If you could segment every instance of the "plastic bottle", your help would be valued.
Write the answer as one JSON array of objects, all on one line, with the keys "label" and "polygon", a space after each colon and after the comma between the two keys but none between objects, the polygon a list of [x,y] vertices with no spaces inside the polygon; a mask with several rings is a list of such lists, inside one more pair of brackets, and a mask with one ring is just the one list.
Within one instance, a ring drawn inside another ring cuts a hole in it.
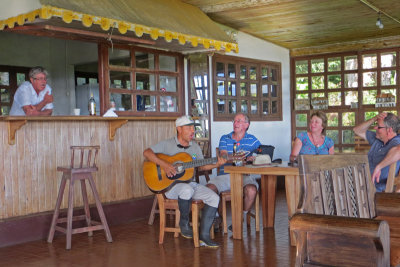
[{"label": "plastic bottle", "polygon": [[96,103],[94,98],[93,93],[91,93],[91,97],[90,97],[88,105],[89,115],[94,116],[96,115]]}]

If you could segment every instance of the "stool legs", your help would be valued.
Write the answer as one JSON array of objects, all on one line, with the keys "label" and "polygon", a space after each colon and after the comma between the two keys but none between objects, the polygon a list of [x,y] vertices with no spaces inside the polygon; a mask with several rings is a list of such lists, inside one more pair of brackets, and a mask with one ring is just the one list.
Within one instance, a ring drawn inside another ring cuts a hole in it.
[{"label": "stool legs", "polygon": [[52,242],[54,237],[55,229],[59,215],[60,208],[64,193],[67,178],[66,176],[65,178],[66,174],[63,174],[62,180],[60,186],[56,203],[56,205],[52,220],[50,229],[48,237],[47,242],[50,243]]}]

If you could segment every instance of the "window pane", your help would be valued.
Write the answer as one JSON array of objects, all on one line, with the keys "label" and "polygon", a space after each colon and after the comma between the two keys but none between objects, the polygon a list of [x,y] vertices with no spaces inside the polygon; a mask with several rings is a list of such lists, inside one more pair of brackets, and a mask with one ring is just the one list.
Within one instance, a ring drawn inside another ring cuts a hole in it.
[{"label": "window pane", "polygon": [[268,68],[266,67],[261,67],[262,82],[263,81],[268,81]]},{"label": "window pane", "polygon": [[278,88],[277,85],[271,85],[271,96],[273,97],[277,97],[278,95],[278,91],[277,93]]},{"label": "window pane", "polygon": [[340,71],[341,69],[341,59],[340,57],[336,57],[334,58],[328,58],[328,71]]},{"label": "window pane", "polygon": [[4,115],[9,115],[10,110],[10,106],[1,106],[1,114]]},{"label": "window pane", "polygon": [[389,53],[385,53],[381,54],[381,67],[392,67],[396,66],[396,52],[391,52]]},{"label": "window pane", "polygon": [[250,95],[253,97],[257,97],[257,84],[252,83],[251,85],[250,83]]},{"label": "window pane", "polygon": [[136,68],[140,68],[154,70],[154,55],[146,52],[135,52],[135,60]]},{"label": "window pane", "polygon": [[377,84],[377,72],[364,72],[363,75],[363,86],[367,87],[376,86]]},{"label": "window pane", "polygon": [[342,133],[342,144],[354,144],[355,140],[354,139],[354,132],[351,130],[343,130]]},{"label": "window pane", "polygon": [[273,81],[277,81],[278,77],[277,76],[278,71],[277,73],[277,69],[272,68],[271,71],[271,80]]},{"label": "window pane", "polygon": [[153,74],[141,73],[136,73],[136,89],[138,90],[142,90],[155,91],[155,77]]},{"label": "window pane", "polygon": [[257,114],[258,112],[258,102],[253,100],[252,102],[251,100],[251,114]]},{"label": "window pane", "polygon": [[138,100],[141,96],[142,98],[142,103],[143,103],[145,107],[145,111],[148,112],[152,112],[156,111],[156,96],[152,96],[144,95],[142,96],[138,95],[137,97],[137,101],[139,102]]},{"label": "window pane", "polygon": [[25,73],[17,73],[17,86],[18,86],[23,83],[26,79],[26,77]]},{"label": "window pane", "polygon": [[395,101],[397,104],[397,100],[396,89],[385,89],[380,91],[382,92],[380,93],[385,94],[390,94],[394,96],[396,100]]},{"label": "window pane", "polygon": [[324,59],[314,59],[312,60],[311,61],[311,72],[313,73],[317,73],[324,72]]},{"label": "window pane", "polygon": [[337,130],[327,130],[326,133],[326,135],[334,141],[334,144],[338,144],[339,142],[339,131]]},{"label": "window pane", "polygon": [[278,108],[277,101],[271,101],[271,105],[272,103],[271,108],[271,112],[272,114],[276,114],[278,112]]},{"label": "window pane", "polygon": [[340,106],[341,104],[341,92],[331,92],[329,93],[328,94],[328,100],[329,106]]},{"label": "window pane", "polygon": [[378,115],[378,111],[368,111],[370,112],[366,112],[364,113],[365,121],[371,119],[377,115]]},{"label": "window pane", "polygon": [[341,76],[340,74],[338,75],[328,75],[328,88],[330,89],[341,88]]},{"label": "window pane", "polygon": [[9,86],[9,73],[7,72],[0,72],[0,85],[4,85]]},{"label": "window pane", "polygon": [[246,66],[241,65],[240,68],[240,79],[246,79],[247,77],[247,71]]},{"label": "window pane", "polygon": [[296,90],[299,91],[307,90],[309,89],[308,86],[308,77],[300,77],[296,78]]},{"label": "window pane", "polygon": [[131,66],[131,60],[130,51],[128,50],[124,50],[112,48],[110,48],[108,49],[109,55],[109,63],[110,65],[123,66]]},{"label": "window pane", "polygon": [[160,55],[159,56],[159,66],[160,70],[164,71],[168,71],[175,72],[177,71],[177,67],[176,58],[172,56]]},{"label": "window pane", "polygon": [[231,96],[236,96],[236,82],[230,82],[229,80],[228,85],[228,95]]},{"label": "window pane", "polygon": [[243,96],[247,96],[247,83],[243,82],[241,82],[240,85],[240,95]]},{"label": "window pane", "polygon": [[347,88],[357,88],[358,86],[358,74],[356,73],[351,73],[349,74],[345,74],[344,77],[344,87]]},{"label": "window pane", "polygon": [[125,94],[111,93],[110,95],[110,99],[114,100],[115,104],[115,107],[117,111],[123,111],[132,110],[131,94]]},{"label": "window pane", "polygon": [[296,74],[304,74],[308,73],[308,61],[306,60],[302,61],[296,61],[295,66],[296,64]]},{"label": "window pane", "polygon": [[269,114],[269,101],[263,101],[263,114]]},{"label": "window pane", "polygon": [[351,105],[352,102],[357,102],[358,104],[358,92],[356,91],[346,91],[345,94],[345,105]]},{"label": "window pane", "polygon": [[217,81],[217,95],[225,95],[225,90],[224,81]]},{"label": "window pane", "polygon": [[221,99],[217,99],[217,101],[218,113],[221,114],[225,113],[225,100]]},{"label": "window pane", "polygon": [[355,126],[355,112],[345,112],[343,113],[342,114],[342,126]]},{"label": "window pane", "polygon": [[373,54],[369,55],[363,55],[362,58],[363,65],[363,69],[367,69],[376,68],[377,66],[377,58],[376,54]]},{"label": "window pane", "polygon": [[175,92],[177,92],[177,78],[175,77],[169,76],[165,76],[161,75],[159,76],[160,84],[160,91]]},{"label": "window pane", "polygon": [[296,94],[296,99],[308,99],[309,97],[309,95],[307,94]]},{"label": "window pane", "polygon": [[86,78],[78,77],[77,78],[77,85],[81,85],[86,84]]},{"label": "window pane", "polygon": [[311,96],[312,99],[316,98],[325,97],[325,93],[321,92],[323,93],[312,93]]},{"label": "window pane", "polygon": [[97,84],[98,83],[97,78],[89,78],[89,84]]},{"label": "window pane", "polygon": [[296,127],[307,127],[307,122],[308,124],[307,118],[307,114],[296,114]]},{"label": "window pane", "polygon": [[236,78],[236,65],[234,64],[228,64],[228,77],[231,78]]},{"label": "window pane", "polygon": [[396,70],[390,70],[388,71],[382,71],[381,74],[381,85],[395,85],[396,83]]},{"label": "window pane", "polygon": [[339,125],[338,122],[338,113],[326,113],[328,121],[328,127],[337,127]]},{"label": "window pane", "polygon": [[262,95],[263,97],[267,97],[269,96],[268,85],[269,84],[263,84],[262,87]]},{"label": "window pane", "polygon": [[363,91],[363,104],[375,104],[376,102],[377,90],[370,90],[366,91]]},{"label": "window pane", "polygon": [[247,115],[248,111],[248,101],[244,100],[242,100],[241,103],[241,111],[242,113],[246,113]]},{"label": "window pane", "polygon": [[252,80],[256,80],[257,78],[257,68],[255,67],[250,67],[250,79]]},{"label": "window pane", "polygon": [[228,100],[228,110],[229,114],[233,114],[237,113],[236,100]]},{"label": "window pane", "polygon": [[217,62],[216,65],[216,69],[217,77],[225,77],[224,70],[224,64],[220,62]]},{"label": "window pane", "polygon": [[312,89],[324,89],[324,76],[312,76]]},{"label": "window pane", "polygon": [[345,57],[344,58],[345,68],[343,69],[348,70],[354,70],[358,69],[358,67],[357,56],[347,56]]},{"label": "window pane", "polygon": [[5,103],[10,103],[10,99],[11,99],[9,90],[4,88],[1,88],[0,91],[0,102]]},{"label": "window pane", "polygon": [[133,89],[129,86],[131,86],[130,81],[130,73],[128,72],[110,71],[110,88],[116,88]]},{"label": "window pane", "polygon": [[160,111],[163,112],[177,112],[176,97],[170,96],[161,96],[160,99]]}]

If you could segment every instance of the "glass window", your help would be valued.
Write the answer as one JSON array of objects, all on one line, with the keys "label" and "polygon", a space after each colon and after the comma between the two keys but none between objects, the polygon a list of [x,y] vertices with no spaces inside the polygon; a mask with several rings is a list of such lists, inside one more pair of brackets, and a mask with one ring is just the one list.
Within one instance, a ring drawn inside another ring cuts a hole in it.
[{"label": "glass window", "polygon": [[340,71],[341,69],[341,58],[339,57],[335,57],[333,58],[328,58],[328,71]]},{"label": "glass window", "polygon": [[307,74],[308,72],[308,62],[307,60],[303,60],[301,61],[296,61],[295,66],[296,64],[296,74]]},{"label": "glass window", "polygon": [[362,56],[363,64],[363,69],[367,69],[376,68],[377,66],[377,56],[376,54],[373,54],[369,55],[364,55]]},{"label": "glass window", "polygon": [[345,70],[354,70],[358,69],[358,60],[356,55],[354,56],[345,56],[344,59],[345,66]]},{"label": "glass window", "polygon": [[109,57],[109,63],[110,65],[119,66],[131,66],[131,60],[130,51],[128,50],[124,50],[112,48],[110,48],[108,49]]},{"label": "glass window", "polygon": [[135,52],[135,60],[136,68],[140,68],[145,69],[154,70],[155,66],[154,59],[154,54],[149,53],[145,52]]},{"label": "glass window", "polygon": [[153,74],[143,73],[136,73],[136,90],[140,90],[155,91],[155,77]]},{"label": "glass window", "polygon": [[164,55],[160,55],[159,57],[159,61],[160,67],[159,67],[161,71],[165,71],[176,72],[177,70],[177,61],[176,57]]},{"label": "glass window", "polygon": [[228,64],[228,77],[231,78],[236,78],[236,68],[235,64]]},{"label": "glass window", "polygon": [[382,53],[381,56],[381,67],[392,67],[396,66],[396,52],[390,52],[388,53]]},{"label": "glass window", "polygon": [[314,73],[319,73],[324,72],[324,59],[314,59],[312,60],[311,61],[311,72]]},{"label": "glass window", "polygon": [[176,77],[160,75],[159,77],[160,81],[160,89],[161,91],[172,92],[177,92],[177,82]]}]

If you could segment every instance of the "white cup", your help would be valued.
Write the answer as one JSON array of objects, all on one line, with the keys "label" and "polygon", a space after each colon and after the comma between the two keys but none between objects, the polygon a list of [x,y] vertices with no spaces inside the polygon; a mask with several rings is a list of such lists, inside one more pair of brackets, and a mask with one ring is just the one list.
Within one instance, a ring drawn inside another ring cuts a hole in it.
[{"label": "white cup", "polygon": [[73,111],[74,115],[80,115],[80,109],[79,108],[75,108]]}]

